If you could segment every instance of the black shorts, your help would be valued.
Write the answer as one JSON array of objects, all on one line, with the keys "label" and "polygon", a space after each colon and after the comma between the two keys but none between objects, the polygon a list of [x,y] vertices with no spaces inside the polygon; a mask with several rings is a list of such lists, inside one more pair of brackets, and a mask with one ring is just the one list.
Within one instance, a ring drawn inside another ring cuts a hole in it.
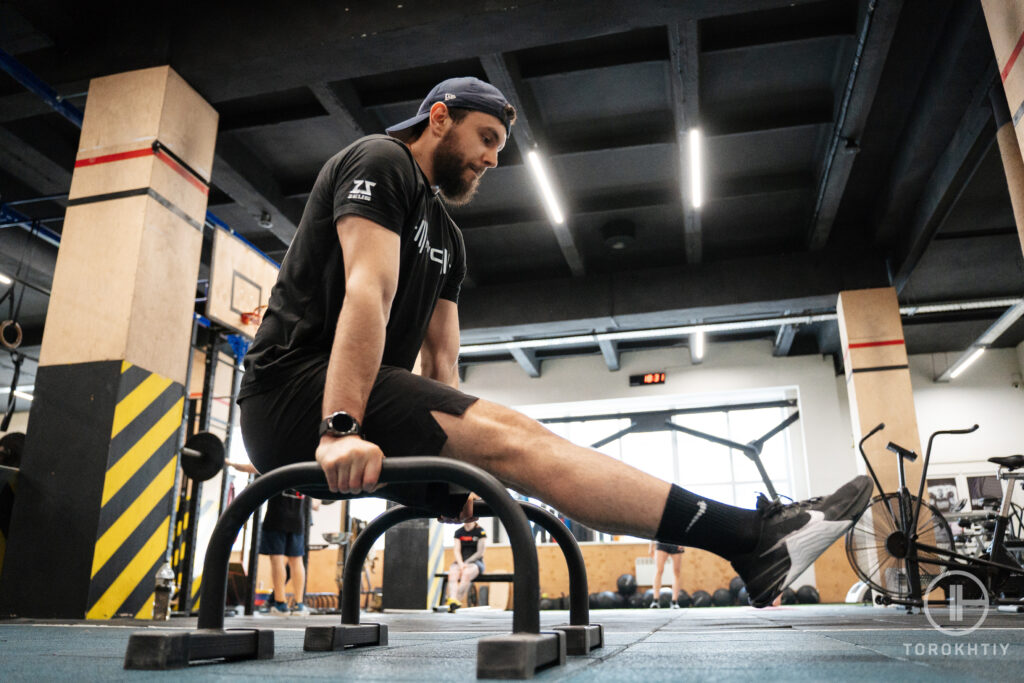
[{"label": "black shorts", "polygon": [[261,529],[259,548],[259,555],[282,555],[288,557],[301,557],[305,555],[305,541],[304,534],[287,532],[270,529]]},{"label": "black shorts", "polygon": [[[416,375],[402,368],[382,365],[371,391],[362,425],[364,438],[378,445],[387,457],[415,455],[439,455],[448,437],[430,412],[436,410],[453,415],[461,415],[478,399],[445,384]],[[248,456],[258,471],[265,472],[289,464],[314,460],[319,441],[318,428],[321,418],[327,360],[292,378],[290,382],[267,391],[247,396],[239,401],[241,430]],[[424,500],[421,494],[402,497],[393,491],[409,490],[409,486],[389,487],[388,498],[405,504],[422,506]]]},{"label": "black shorts", "polygon": [[656,549],[673,555],[683,553],[685,549],[683,546],[658,542],[656,542]]}]

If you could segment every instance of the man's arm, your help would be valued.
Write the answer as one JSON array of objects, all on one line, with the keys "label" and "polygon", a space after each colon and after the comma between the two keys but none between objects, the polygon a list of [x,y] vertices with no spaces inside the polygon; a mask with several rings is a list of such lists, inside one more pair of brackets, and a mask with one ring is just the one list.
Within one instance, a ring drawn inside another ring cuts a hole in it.
[{"label": "man's arm", "polygon": [[460,341],[460,335],[457,305],[452,301],[445,299],[439,299],[430,320],[425,338],[420,351],[420,373],[424,376],[450,385],[457,388],[459,384],[457,366]]},{"label": "man's arm", "polygon": [[[370,220],[354,215],[347,215],[337,221],[336,227],[343,254],[345,271],[345,295],[338,321],[327,370],[322,411],[323,418],[337,411],[345,411],[362,424],[368,398],[382,361],[386,327],[398,280],[400,240],[397,234]],[[336,437],[324,435],[316,452],[316,460],[323,467],[330,490],[351,493],[372,491],[376,484],[384,456],[379,447],[359,436]]]}]

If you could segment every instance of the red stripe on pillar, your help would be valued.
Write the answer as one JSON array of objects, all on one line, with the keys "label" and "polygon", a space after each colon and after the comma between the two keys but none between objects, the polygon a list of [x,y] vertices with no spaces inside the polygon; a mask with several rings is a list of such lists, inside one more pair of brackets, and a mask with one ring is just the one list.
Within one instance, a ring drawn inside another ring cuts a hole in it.
[{"label": "red stripe on pillar", "polygon": [[905,342],[901,339],[897,340],[889,340],[872,342],[854,343],[849,344],[849,348],[860,348],[875,347],[897,345],[903,345]]},{"label": "red stripe on pillar", "polygon": [[1004,82],[1015,63],[1024,45],[1024,32],[1019,37],[1015,47],[1009,57],[1006,64],[1001,72],[1001,80]]},{"label": "red stripe on pillar", "polygon": [[90,166],[153,155],[171,168],[204,194],[208,194],[208,188],[188,170],[168,155],[155,150],[151,146],[143,149],[75,160],[75,168]]}]

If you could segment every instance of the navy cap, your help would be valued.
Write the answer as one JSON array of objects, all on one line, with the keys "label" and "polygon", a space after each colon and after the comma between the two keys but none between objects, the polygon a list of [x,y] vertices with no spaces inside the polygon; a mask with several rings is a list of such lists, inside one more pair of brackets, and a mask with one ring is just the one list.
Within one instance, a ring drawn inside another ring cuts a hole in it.
[{"label": "navy cap", "polygon": [[422,102],[416,115],[386,129],[388,134],[398,137],[403,132],[428,118],[432,106],[439,101],[450,107],[474,110],[495,116],[503,123],[508,137],[511,125],[504,109],[508,102],[502,93],[492,85],[474,77],[459,77],[445,80],[434,87]]}]

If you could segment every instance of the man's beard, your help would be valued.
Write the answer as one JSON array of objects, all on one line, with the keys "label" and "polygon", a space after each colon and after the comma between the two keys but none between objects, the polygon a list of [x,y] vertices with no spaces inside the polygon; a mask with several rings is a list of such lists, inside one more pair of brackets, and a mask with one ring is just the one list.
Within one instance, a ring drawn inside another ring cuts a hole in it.
[{"label": "man's beard", "polygon": [[434,153],[433,160],[434,179],[444,200],[449,204],[456,207],[468,204],[475,194],[479,183],[479,177],[475,175],[467,181],[466,174],[468,166],[455,147],[454,138],[450,130],[440,142]]}]

